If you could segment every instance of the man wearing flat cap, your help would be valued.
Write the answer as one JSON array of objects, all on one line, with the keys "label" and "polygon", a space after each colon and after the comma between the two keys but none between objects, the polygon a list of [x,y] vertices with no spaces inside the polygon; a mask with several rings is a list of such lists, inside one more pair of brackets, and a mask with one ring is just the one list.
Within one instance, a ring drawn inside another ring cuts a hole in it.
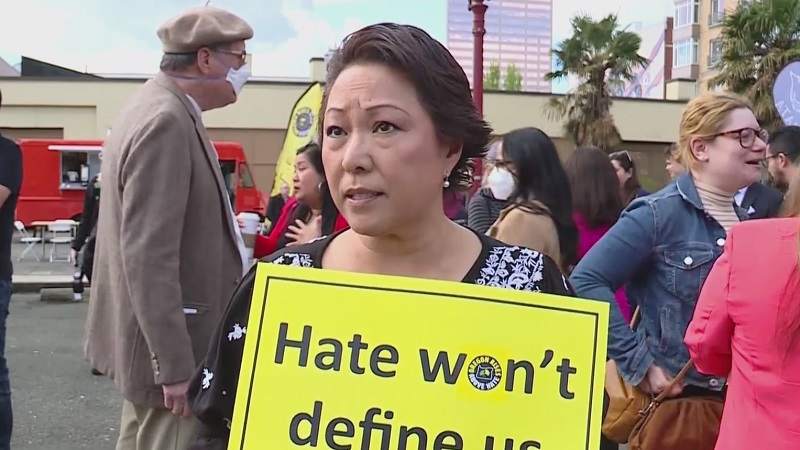
[{"label": "man wearing flat cap", "polygon": [[228,301],[243,274],[246,253],[222,177],[218,157],[203,124],[200,112],[223,107],[236,101],[250,73],[246,63],[245,41],[253,37],[253,30],[242,18],[222,9],[208,6],[189,10],[164,23],[158,30],[164,53],[157,76],[145,83],[124,107],[105,142],[102,185],[103,195],[100,200],[95,262],[85,340],[85,353],[92,366],[112,378],[123,398],[121,428],[116,450],[185,450],[193,437],[195,424],[187,398],[187,387]]}]

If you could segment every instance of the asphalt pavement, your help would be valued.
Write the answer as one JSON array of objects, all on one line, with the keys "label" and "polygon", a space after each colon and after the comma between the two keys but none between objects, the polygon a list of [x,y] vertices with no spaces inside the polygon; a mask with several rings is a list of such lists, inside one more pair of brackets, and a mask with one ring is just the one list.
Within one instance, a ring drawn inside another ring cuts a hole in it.
[{"label": "asphalt pavement", "polygon": [[15,294],[12,298],[9,318],[6,354],[10,368],[15,419],[12,448],[16,450],[76,450],[80,449],[107,450],[114,448],[118,433],[121,402],[109,378],[91,375],[89,365],[83,360],[82,351],[83,326],[87,309],[87,303],[43,303],[38,294]]}]

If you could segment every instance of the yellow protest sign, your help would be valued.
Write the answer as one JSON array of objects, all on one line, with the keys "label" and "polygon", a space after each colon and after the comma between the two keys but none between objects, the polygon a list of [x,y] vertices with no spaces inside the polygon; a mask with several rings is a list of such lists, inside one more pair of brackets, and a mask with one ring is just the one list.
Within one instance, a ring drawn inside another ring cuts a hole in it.
[{"label": "yellow protest sign", "polygon": [[599,448],[608,317],[607,303],[448,282],[305,269],[260,263],[257,272],[229,447],[236,450],[316,448],[339,450],[580,450]]},{"label": "yellow protest sign", "polygon": [[295,157],[298,150],[305,145],[315,140],[320,120],[319,114],[322,103],[323,88],[321,83],[314,83],[301,95],[294,106],[290,115],[285,138],[281,151],[276,162],[276,169],[270,196],[279,195],[281,184],[285,183],[293,193],[293,181]]}]

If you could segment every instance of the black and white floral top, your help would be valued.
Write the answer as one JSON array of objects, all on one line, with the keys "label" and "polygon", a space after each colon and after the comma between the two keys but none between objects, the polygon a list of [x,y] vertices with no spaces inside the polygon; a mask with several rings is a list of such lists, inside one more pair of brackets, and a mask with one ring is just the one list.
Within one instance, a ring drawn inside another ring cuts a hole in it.
[{"label": "black and white floral top", "polygon": [[[193,411],[199,420],[197,437],[190,450],[215,449],[223,450],[227,448],[244,346],[250,303],[255,280],[255,267],[248,272],[236,289],[223,319],[213,337],[207,354],[190,384],[189,395]],[[568,296],[574,296],[572,289],[554,261],[547,256],[530,249],[508,245],[484,235],[479,235],[482,245],[481,253],[462,282],[503,288]],[[263,259],[262,262],[312,268],[321,268],[322,257],[328,245],[339,233],[302,245],[285,248]]]}]

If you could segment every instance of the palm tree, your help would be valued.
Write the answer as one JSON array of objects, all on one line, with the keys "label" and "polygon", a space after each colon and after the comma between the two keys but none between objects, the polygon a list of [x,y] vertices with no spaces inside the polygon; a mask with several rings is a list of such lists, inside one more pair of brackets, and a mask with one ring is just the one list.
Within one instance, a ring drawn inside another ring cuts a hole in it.
[{"label": "palm tree", "polygon": [[732,91],[745,96],[750,100],[763,126],[771,130],[778,128],[782,125],[782,121],[774,105],[772,88],[781,69],[790,62],[800,57],[800,0],[764,0],[756,2],[743,2],[724,19],[721,33],[722,53],[720,60],[716,66],[718,74],[709,81],[709,88],[723,86]]},{"label": "palm tree", "polygon": [[597,21],[586,15],[576,15],[571,20],[573,35],[560,43],[551,51],[557,58],[557,69],[545,75],[546,80],[561,80],[571,76],[577,77],[582,83],[560,98],[554,96],[545,106],[545,111],[551,120],[564,120],[564,131],[578,146],[591,145],[610,150],[622,141],[610,111],[612,102],[609,88],[615,84],[632,80],[638,69],[646,67],[650,62],[638,54],[642,39],[635,33],[620,29],[617,16],[611,14]]}]

